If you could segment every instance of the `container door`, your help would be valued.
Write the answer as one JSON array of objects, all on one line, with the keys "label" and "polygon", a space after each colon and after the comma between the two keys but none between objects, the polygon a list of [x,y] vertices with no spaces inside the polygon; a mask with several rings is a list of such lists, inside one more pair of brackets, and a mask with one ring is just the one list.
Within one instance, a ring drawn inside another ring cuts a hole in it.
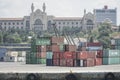
[{"label": "container door", "polygon": [[84,65],[83,64],[83,60],[80,60],[80,66],[83,67]]}]

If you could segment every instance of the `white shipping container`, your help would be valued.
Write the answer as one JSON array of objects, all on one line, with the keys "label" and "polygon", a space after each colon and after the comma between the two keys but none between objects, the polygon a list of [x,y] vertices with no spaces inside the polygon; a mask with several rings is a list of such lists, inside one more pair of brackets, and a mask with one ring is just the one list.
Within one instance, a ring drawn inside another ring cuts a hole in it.
[{"label": "white shipping container", "polygon": [[17,57],[17,61],[20,62],[25,62],[25,57]]},{"label": "white shipping container", "polygon": [[10,57],[14,56],[17,57],[18,56],[18,52],[16,51],[8,51],[6,54],[6,56],[12,56]]},{"label": "white shipping container", "polygon": [[17,62],[17,57],[13,56],[5,56],[4,59],[5,62]]}]

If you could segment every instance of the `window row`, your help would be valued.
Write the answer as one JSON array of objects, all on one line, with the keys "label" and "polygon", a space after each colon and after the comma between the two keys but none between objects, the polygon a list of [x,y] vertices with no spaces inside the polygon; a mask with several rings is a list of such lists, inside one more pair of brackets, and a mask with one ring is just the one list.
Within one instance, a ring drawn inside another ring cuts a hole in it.
[{"label": "window row", "polygon": [[54,22],[57,24],[78,24],[78,22]]},{"label": "window row", "polygon": [[11,25],[23,25],[23,22],[4,22],[0,23],[0,25],[8,25],[6,24]]}]

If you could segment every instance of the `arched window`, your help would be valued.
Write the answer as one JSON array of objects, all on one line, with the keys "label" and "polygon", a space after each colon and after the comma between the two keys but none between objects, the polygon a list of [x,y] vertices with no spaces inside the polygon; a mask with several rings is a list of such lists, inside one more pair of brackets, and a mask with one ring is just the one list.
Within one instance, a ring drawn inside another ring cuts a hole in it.
[{"label": "arched window", "polygon": [[93,21],[89,19],[88,21],[87,19],[87,25],[93,25]]},{"label": "arched window", "polygon": [[42,25],[42,21],[40,19],[36,19],[35,21],[35,25]]}]

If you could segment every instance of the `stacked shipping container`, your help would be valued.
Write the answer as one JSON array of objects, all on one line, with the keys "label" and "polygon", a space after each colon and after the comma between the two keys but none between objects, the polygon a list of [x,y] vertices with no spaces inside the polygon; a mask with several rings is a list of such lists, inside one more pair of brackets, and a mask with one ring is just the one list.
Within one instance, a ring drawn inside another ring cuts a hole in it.
[{"label": "stacked shipping container", "polygon": [[50,37],[41,37],[38,39],[33,39],[32,43],[31,44],[31,52],[27,53],[26,56],[26,63],[29,64],[46,64],[46,51],[47,53],[46,45],[51,45],[51,42]]}]

